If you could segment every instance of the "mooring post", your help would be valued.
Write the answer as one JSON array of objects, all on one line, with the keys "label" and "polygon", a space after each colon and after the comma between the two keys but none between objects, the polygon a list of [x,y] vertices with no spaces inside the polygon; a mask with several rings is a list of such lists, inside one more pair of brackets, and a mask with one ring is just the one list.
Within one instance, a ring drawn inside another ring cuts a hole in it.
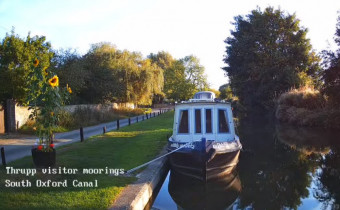
[{"label": "mooring post", "polygon": [[2,164],[5,168],[6,166],[5,152],[4,147],[1,147],[1,152]]},{"label": "mooring post", "polygon": [[117,130],[119,130],[120,126],[119,119],[117,121]]},{"label": "mooring post", "polygon": [[103,134],[107,133],[106,132],[106,126],[104,126],[103,129]]},{"label": "mooring post", "polygon": [[84,136],[83,127],[80,127],[80,139],[82,143],[84,140]]},{"label": "mooring post", "polygon": [[128,120],[128,124],[131,125],[131,118],[129,116]]}]

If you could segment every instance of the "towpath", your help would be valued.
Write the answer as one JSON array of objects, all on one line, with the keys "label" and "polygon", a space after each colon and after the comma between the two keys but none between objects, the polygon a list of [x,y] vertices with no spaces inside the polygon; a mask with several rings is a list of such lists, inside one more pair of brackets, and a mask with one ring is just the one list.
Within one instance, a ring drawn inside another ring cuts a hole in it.
[{"label": "towpath", "polygon": [[[37,137],[31,136],[29,137],[0,139],[0,148],[4,146],[6,163],[22,158],[26,156],[30,156],[32,147],[34,148]],[[80,141],[80,133],[79,129],[68,132],[60,133],[56,133],[54,141],[55,147],[58,147]],[[107,123],[103,123],[98,125],[86,127],[83,129],[84,133],[84,140],[92,136],[102,134],[103,132],[103,127],[106,127],[106,131],[117,130],[117,121]],[[139,122],[143,120],[143,116],[146,121],[145,115],[140,115],[140,116],[130,118],[132,124],[137,122],[137,117]],[[119,120],[120,127],[127,126],[129,123],[128,118]],[[152,109],[152,117],[156,116],[160,110],[158,109]],[[0,165],[3,165],[1,160]]]}]

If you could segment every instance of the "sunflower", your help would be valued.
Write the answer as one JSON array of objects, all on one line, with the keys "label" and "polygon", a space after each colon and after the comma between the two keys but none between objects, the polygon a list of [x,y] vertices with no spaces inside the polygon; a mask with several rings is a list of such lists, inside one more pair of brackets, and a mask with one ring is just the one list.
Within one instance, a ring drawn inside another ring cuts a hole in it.
[{"label": "sunflower", "polygon": [[33,63],[34,67],[37,67],[39,65],[39,61],[36,57]]},{"label": "sunflower", "polygon": [[66,87],[68,92],[71,94],[72,94],[72,90],[68,85],[67,83],[67,87]]},{"label": "sunflower", "polygon": [[43,70],[43,74],[44,76],[48,76],[48,74],[47,67],[44,67]]},{"label": "sunflower", "polygon": [[59,80],[58,76],[55,75],[53,78],[49,79],[49,81],[48,81],[51,87],[58,87],[59,85]]}]

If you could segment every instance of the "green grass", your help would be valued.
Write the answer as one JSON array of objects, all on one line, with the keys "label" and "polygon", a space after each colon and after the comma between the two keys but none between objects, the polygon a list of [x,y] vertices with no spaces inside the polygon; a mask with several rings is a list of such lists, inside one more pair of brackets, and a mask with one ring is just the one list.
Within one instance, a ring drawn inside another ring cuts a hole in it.
[{"label": "green grass", "polygon": [[[100,175],[85,175],[81,173],[70,175],[46,175],[39,173],[32,177],[28,177],[24,175],[7,175],[5,170],[1,168],[0,189],[0,209],[66,209],[107,209],[123,189],[126,186],[136,180],[136,177]],[[77,143],[61,147],[57,149],[57,167],[76,168],[80,171],[84,168],[114,168],[128,170],[146,162],[154,158],[166,144],[166,135],[171,133],[173,120],[173,112],[168,112],[158,117],[154,118],[122,128],[118,131],[110,132],[104,135],[94,137],[82,143]],[[52,188],[54,187],[38,188],[34,186],[37,179],[59,181],[68,180],[68,188]],[[13,180],[24,180],[29,179],[32,183],[32,187],[26,188],[5,188],[5,179]],[[86,188],[72,187],[72,180],[76,179],[82,181],[89,181],[98,180],[98,188]],[[16,168],[34,168],[31,157],[26,157],[7,165]]]}]

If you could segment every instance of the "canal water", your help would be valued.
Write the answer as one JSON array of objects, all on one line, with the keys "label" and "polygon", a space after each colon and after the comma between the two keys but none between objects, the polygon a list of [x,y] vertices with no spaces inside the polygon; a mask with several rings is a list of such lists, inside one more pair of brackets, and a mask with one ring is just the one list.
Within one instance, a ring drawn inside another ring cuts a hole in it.
[{"label": "canal water", "polygon": [[294,209],[310,210],[315,209],[340,209],[340,132],[335,130],[327,130],[311,128],[300,128],[291,126],[248,122],[240,124],[238,131],[243,148],[239,158],[239,163],[233,172],[220,180],[205,184],[178,175],[170,171],[153,203],[151,209],[155,210],[200,209]]}]

